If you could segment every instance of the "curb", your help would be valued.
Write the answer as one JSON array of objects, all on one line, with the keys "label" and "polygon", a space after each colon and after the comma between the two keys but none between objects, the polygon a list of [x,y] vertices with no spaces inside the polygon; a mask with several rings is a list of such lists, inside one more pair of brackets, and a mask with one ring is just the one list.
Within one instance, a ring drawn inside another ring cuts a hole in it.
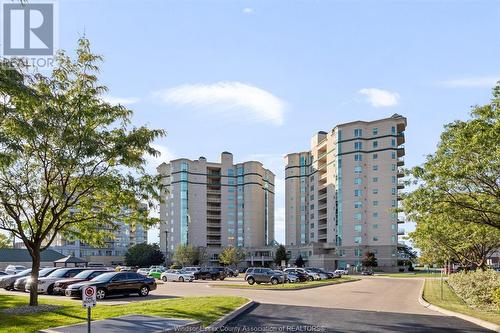
[{"label": "curb", "polygon": [[362,280],[359,278],[354,278],[353,280],[349,280],[336,283],[328,283],[316,285],[308,286],[307,285],[300,288],[292,288],[288,289],[284,288],[259,288],[257,289],[237,287],[235,286],[228,287],[224,287],[222,284],[218,285],[208,285],[206,286],[210,288],[229,289],[247,290],[254,291],[262,290],[267,291],[298,291],[307,289],[311,289],[328,286],[338,285],[346,283],[356,282]]},{"label": "curb", "polygon": [[426,301],[423,297],[424,290],[426,279],[422,279],[423,282],[420,291],[418,300],[421,305],[429,309],[443,314],[449,316],[454,316],[482,327],[496,332],[500,332],[500,325],[493,323],[480,319],[463,314],[448,310],[432,304]]},{"label": "curb", "polygon": [[232,320],[248,309],[256,304],[253,300],[250,300],[238,308],[224,316],[220,318],[210,325],[201,331],[197,332],[199,333],[203,333],[214,332],[220,329],[221,328],[230,321]]}]

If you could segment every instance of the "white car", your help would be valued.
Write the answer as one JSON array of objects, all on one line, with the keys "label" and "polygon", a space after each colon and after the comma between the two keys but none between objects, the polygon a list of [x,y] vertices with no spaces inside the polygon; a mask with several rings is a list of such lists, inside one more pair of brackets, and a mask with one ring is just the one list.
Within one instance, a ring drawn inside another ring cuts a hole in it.
[{"label": "white car", "polygon": [[182,271],[193,274],[201,269],[199,268],[201,267],[186,267],[182,269]]},{"label": "white car", "polygon": [[186,272],[182,270],[172,269],[170,269],[162,273],[160,277],[163,282],[172,281],[176,281],[183,282],[187,281],[191,282],[194,280],[194,276],[192,273]]},{"label": "white car", "polygon": [[[72,268],[62,268],[58,269],[46,276],[38,279],[38,284],[37,288],[39,293],[46,293],[50,295],[53,294],[53,290],[55,282],[61,280],[71,278],[84,270],[89,268],[74,267]],[[29,291],[31,286],[32,281],[28,280],[26,283],[25,288],[26,291]]]},{"label": "white car", "polygon": [[300,281],[299,279],[298,276],[291,272],[286,274],[287,279],[286,282],[291,283],[301,282]]},{"label": "white car", "polygon": [[22,271],[26,270],[26,267],[21,265],[8,265],[5,271],[8,275],[14,275],[21,272]]},{"label": "white car", "polygon": [[334,274],[347,275],[349,275],[349,271],[346,269],[338,269],[334,271]]},{"label": "white car", "polygon": [[150,269],[148,268],[141,268],[137,270],[137,273],[140,274],[144,276],[148,276],[148,275],[150,271]]},{"label": "white car", "polygon": [[309,279],[309,281],[320,280],[321,278],[319,274],[311,271],[306,271],[305,269],[301,268],[288,268],[284,270],[285,273],[292,272],[298,272],[303,273],[308,275]]}]

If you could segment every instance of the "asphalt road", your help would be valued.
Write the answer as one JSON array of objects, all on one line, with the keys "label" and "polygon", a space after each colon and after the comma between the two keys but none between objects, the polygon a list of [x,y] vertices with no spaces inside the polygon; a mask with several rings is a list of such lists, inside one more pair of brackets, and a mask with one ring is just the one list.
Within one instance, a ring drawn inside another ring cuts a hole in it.
[{"label": "asphalt road", "polygon": [[459,333],[476,333],[489,331],[473,324],[455,317],[435,315],[427,315],[387,312],[369,311],[342,309],[333,309],[299,306],[291,306],[271,304],[259,304],[239,316],[224,327],[221,332],[314,332],[371,333],[399,332],[418,333]]}]

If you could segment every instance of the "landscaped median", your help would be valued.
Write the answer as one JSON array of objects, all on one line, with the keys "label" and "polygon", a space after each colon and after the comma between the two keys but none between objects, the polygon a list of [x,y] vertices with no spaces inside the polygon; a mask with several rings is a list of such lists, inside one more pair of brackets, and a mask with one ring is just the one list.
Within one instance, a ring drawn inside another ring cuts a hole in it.
[{"label": "landscaped median", "polygon": [[289,283],[273,285],[269,284],[258,284],[250,285],[246,283],[232,284],[225,283],[223,284],[210,284],[209,287],[220,288],[243,289],[251,289],[274,290],[296,290],[313,288],[349,282],[359,281],[359,278],[350,277],[346,276],[342,276],[342,278],[324,280],[312,281],[297,283]]},{"label": "landscaped median", "polygon": [[[500,311],[496,311],[492,310],[490,311],[477,308],[473,308],[469,306],[451,289],[446,281],[441,282],[441,279],[426,279],[423,292],[423,299],[427,302],[431,304],[447,310],[462,314],[492,323],[500,326]],[[441,287],[442,289],[442,295],[441,292]]]},{"label": "landscaped median", "polygon": [[[231,297],[214,296],[210,297],[196,297],[176,298],[160,300],[132,302],[128,304],[111,306],[99,304],[92,310],[92,319],[96,320],[132,314],[140,314],[170,318],[189,319],[200,321],[203,325],[207,326],[246,303],[248,299],[240,297]],[[47,299],[39,299],[40,305],[49,305],[58,307],[46,312],[19,314],[12,314],[8,313],[12,308],[24,306],[28,303],[28,297],[20,296],[0,295],[0,332],[18,333],[37,332],[38,330],[84,322],[86,318],[86,309],[79,303],[70,301]]]}]

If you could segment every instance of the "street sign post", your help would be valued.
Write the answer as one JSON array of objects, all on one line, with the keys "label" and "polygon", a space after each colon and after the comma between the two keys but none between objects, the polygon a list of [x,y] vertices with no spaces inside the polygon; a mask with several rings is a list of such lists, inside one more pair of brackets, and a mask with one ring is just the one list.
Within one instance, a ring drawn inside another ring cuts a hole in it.
[{"label": "street sign post", "polygon": [[85,286],[82,290],[82,305],[87,308],[87,333],[91,333],[91,308],[96,306],[96,287],[94,286]]}]

